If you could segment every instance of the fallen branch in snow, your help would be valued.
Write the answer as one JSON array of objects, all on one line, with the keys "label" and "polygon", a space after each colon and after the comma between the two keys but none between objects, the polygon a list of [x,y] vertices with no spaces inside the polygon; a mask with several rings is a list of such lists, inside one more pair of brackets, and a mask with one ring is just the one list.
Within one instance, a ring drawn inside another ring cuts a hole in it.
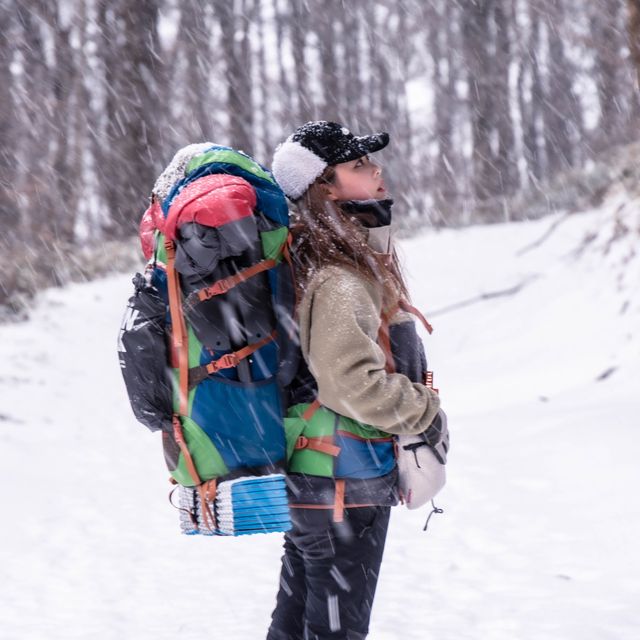
[{"label": "fallen branch in snow", "polygon": [[434,317],[440,315],[468,306],[486,301],[491,299],[515,295],[521,291],[526,286],[538,278],[540,275],[532,275],[521,282],[507,289],[492,291],[480,294],[472,298],[455,303],[428,313],[429,317]]},{"label": "fallen branch in snow", "polygon": [[568,219],[572,212],[568,212],[561,217],[554,221],[554,222],[539,239],[517,251],[515,256],[520,256],[527,252],[536,248],[540,246],[545,241],[548,239],[561,223]]},{"label": "fallen branch in snow", "polygon": [[597,376],[595,380],[597,381],[601,381],[605,380],[609,377],[615,372],[616,372],[617,368],[616,366],[612,366],[603,371],[602,373]]}]

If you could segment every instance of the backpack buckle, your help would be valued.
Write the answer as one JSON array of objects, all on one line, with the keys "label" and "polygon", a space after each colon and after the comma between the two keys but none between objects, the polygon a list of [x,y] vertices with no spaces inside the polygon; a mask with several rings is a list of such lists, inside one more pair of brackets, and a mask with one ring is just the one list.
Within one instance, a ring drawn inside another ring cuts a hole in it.
[{"label": "backpack buckle", "polygon": [[224,294],[234,287],[234,283],[229,279],[225,278],[220,280],[213,285],[213,288],[217,290],[220,294]]},{"label": "backpack buckle", "polygon": [[210,299],[216,296],[221,295],[229,291],[235,285],[228,277],[217,281],[212,285],[197,292],[197,298],[202,302]]},{"label": "backpack buckle", "polygon": [[238,357],[235,353],[230,353],[224,355],[215,362],[215,371],[228,368],[235,367],[239,364],[240,359]]},{"label": "backpack buckle", "polygon": [[[204,367],[207,374],[216,374],[219,370],[238,366],[240,359],[236,353],[230,353],[221,357],[217,360],[211,362]],[[193,387],[202,380],[194,378]]]},{"label": "backpack buckle", "polygon": [[299,449],[304,449],[308,447],[309,443],[309,441],[307,437],[301,435],[297,439],[295,443],[294,449],[298,450]]}]

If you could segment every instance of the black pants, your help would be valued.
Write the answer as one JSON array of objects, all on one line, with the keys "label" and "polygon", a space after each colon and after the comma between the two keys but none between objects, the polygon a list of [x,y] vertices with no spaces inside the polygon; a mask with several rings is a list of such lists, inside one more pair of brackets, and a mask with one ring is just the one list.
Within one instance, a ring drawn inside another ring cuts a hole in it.
[{"label": "black pants", "polygon": [[364,640],[368,632],[369,621],[383,553],[391,507],[362,507],[346,510],[343,523],[332,523],[332,510],[292,509],[293,528],[285,535],[284,551],[277,602],[267,640]]}]

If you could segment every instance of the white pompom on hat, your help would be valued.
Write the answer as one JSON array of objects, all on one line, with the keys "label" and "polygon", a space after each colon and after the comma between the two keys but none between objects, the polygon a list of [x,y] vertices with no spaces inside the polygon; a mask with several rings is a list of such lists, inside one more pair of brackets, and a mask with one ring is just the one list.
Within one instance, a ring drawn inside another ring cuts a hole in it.
[{"label": "white pompom on hat", "polygon": [[272,164],[273,175],[287,197],[294,201],[300,198],[308,188],[322,173],[327,166],[347,162],[384,148],[389,143],[389,134],[382,132],[365,136],[356,136],[340,123],[324,121],[311,121],[297,128],[275,151]]}]

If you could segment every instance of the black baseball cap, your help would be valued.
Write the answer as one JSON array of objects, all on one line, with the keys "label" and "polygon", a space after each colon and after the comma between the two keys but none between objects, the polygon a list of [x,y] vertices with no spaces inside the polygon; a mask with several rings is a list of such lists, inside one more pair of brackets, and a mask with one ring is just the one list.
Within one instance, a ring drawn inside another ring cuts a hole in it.
[{"label": "black baseball cap", "polygon": [[382,132],[361,136],[354,135],[350,130],[339,123],[321,120],[308,122],[298,128],[277,148],[273,158],[272,169],[275,178],[287,196],[293,200],[299,198],[324,170],[327,166],[339,164],[350,161],[380,150],[389,144],[389,133]]}]

